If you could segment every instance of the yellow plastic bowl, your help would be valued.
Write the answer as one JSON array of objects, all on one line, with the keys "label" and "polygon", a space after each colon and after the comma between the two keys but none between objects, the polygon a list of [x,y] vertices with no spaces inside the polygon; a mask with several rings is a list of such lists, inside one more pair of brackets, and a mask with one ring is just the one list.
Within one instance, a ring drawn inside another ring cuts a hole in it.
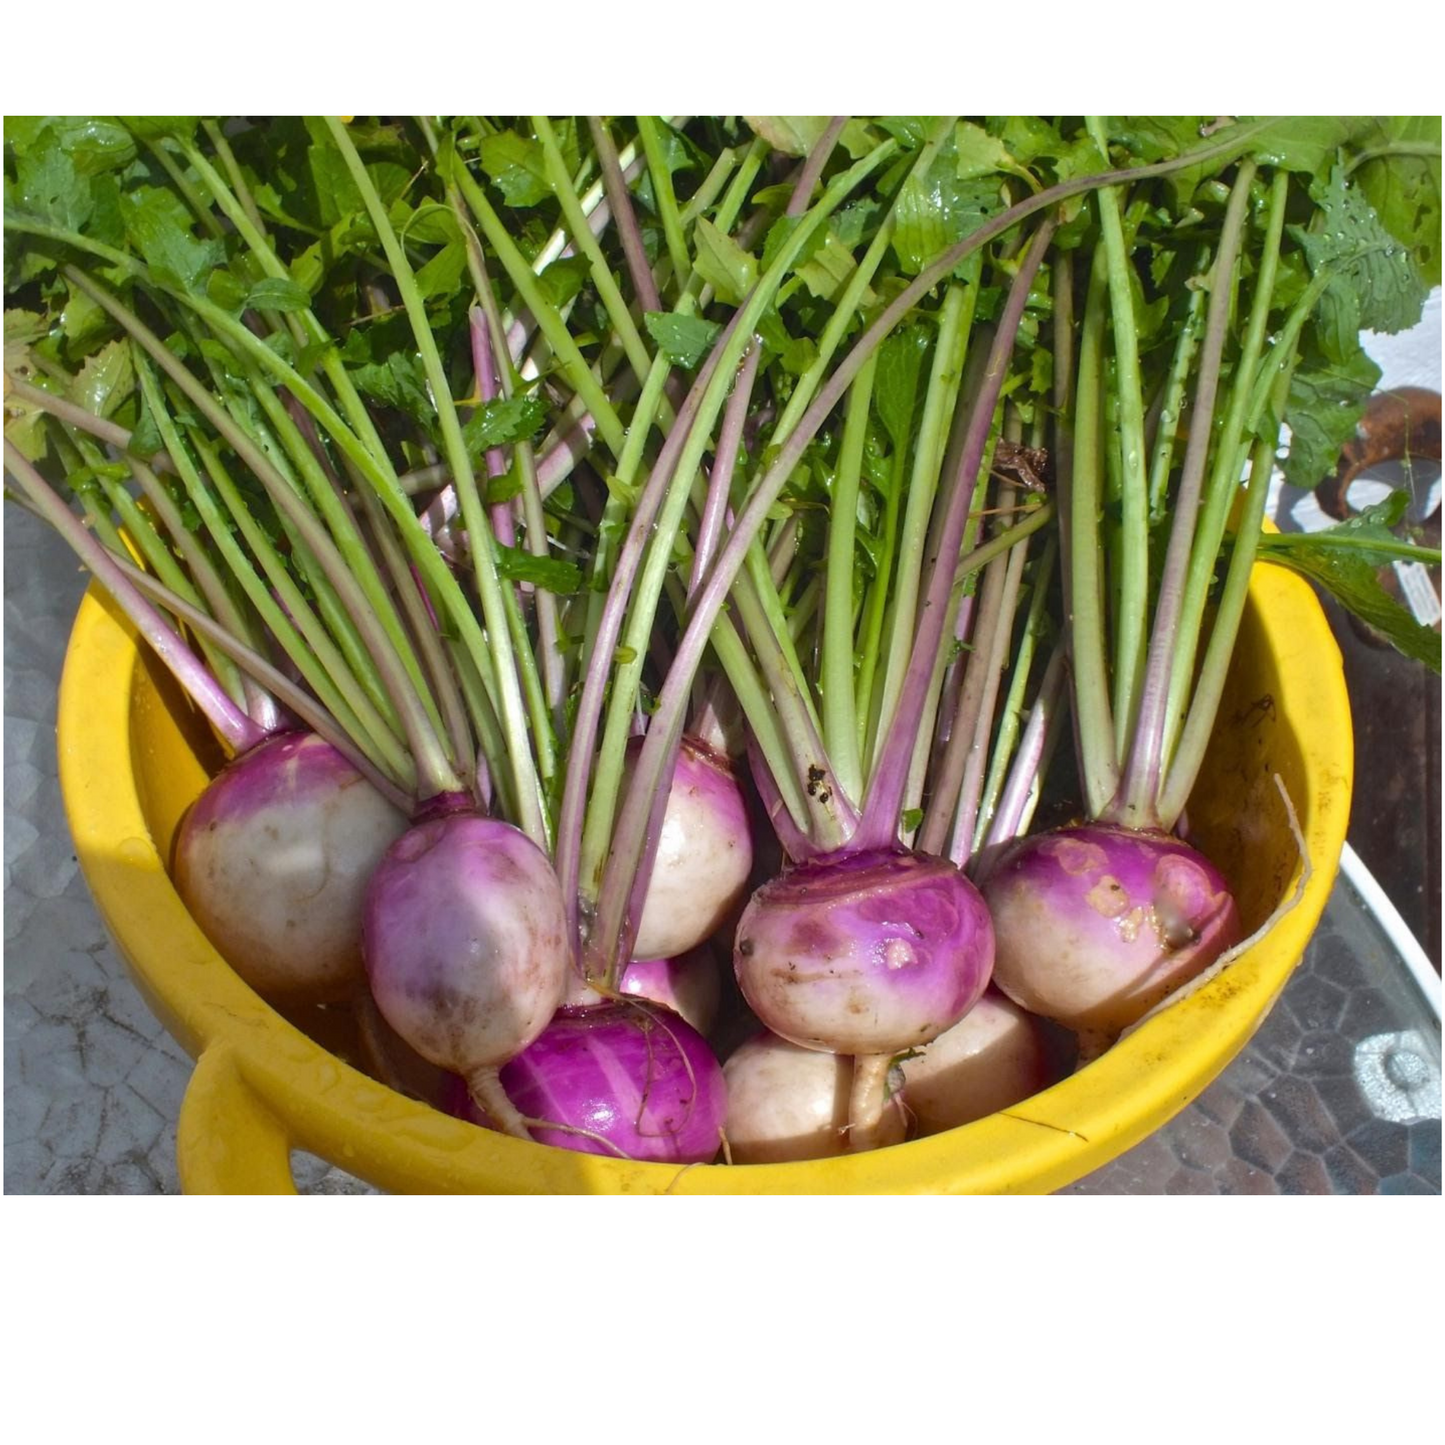
[{"label": "yellow plastic bowl", "polygon": [[307,1150],[386,1190],[400,1192],[1042,1193],[1061,1187],[1111,1160],[1182,1110],[1221,1072],[1259,1026],[1301,956],[1333,886],[1349,813],[1353,760],[1350,716],[1338,649],[1308,585],[1278,568],[1260,564],[1256,571],[1215,742],[1189,810],[1190,827],[1235,887],[1246,929],[1252,932],[1297,885],[1301,860],[1272,776],[1280,775],[1297,810],[1313,869],[1302,897],[1267,936],[1209,984],[1156,1017],[1075,1076],[1005,1112],[945,1134],[873,1153],[818,1162],[738,1167],[640,1164],[555,1149],[483,1131],[401,1096],[344,1062],[344,1029],[330,1051],[314,1040],[320,1012],[301,1030],[251,991],[208,943],[173,888],[166,865],[177,822],[220,759],[207,731],[129,628],[94,587],[84,601],[72,633],[59,698],[60,780],[78,856],[100,911],[151,1008],[197,1062],[179,1118],[179,1171],[186,1192],[294,1192],[289,1152]]}]

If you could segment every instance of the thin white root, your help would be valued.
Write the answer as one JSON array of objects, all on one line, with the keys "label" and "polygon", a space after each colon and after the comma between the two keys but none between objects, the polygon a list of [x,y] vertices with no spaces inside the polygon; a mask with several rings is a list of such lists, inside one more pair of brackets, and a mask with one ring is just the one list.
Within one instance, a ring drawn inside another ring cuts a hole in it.
[{"label": "thin white root", "polygon": [[1282,799],[1291,833],[1296,843],[1301,865],[1300,874],[1293,890],[1273,911],[1256,931],[1223,953],[1203,972],[1163,1000],[1122,1031],[1119,1040],[1126,1038],[1160,1013],[1189,997],[1210,983],[1243,954],[1266,936],[1282,918],[1298,905],[1312,876],[1313,870],[1306,843],[1295,809],[1282,779],[1276,772],[1273,778]]},{"label": "thin white root", "polygon": [[888,1054],[854,1056],[853,1079],[850,1097],[847,1143],[850,1152],[861,1152],[879,1148],[884,1141],[883,1129],[884,1115],[889,1103],[888,1077],[892,1059]]},{"label": "thin white root", "polygon": [[466,1082],[473,1100],[494,1123],[500,1131],[516,1138],[531,1141],[532,1137],[523,1118],[513,1105],[500,1081],[498,1067],[482,1067],[468,1075]]}]

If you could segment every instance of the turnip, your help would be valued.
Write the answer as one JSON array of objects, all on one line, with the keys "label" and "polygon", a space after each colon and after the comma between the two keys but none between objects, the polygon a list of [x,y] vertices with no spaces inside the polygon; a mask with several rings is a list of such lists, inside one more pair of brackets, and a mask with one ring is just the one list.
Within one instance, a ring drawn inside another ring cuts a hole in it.
[{"label": "turnip", "polygon": [[915,1134],[925,1136],[956,1128],[1007,1108],[1055,1083],[1065,1072],[1066,1054],[1057,1031],[1050,1032],[1048,1025],[991,987],[960,1022],[921,1049],[904,1056],[898,1065],[904,1080],[903,1095]]},{"label": "turnip", "polygon": [[672,958],[690,951],[715,933],[742,900],[754,860],[750,825],[743,796],[727,759],[700,740],[684,738],[677,760],[632,950],[637,958]]},{"label": "turnip", "polygon": [[632,960],[622,974],[618,988],[623,995],[657,1003],[679,1015],[702,1035],[709,1035],[718,1016],[721,997],[721,986],[718,967],[710,947],[704,945],[672,958]]},{"label": "turnip", "polygon": [[[722,1072],[706,1042],[690,1025],[664,1008],[631,1001],[559,1013],[538,1038],[500,1071],[506,1094],[538,1141],[574,1150],[653,1162],[686,1164],[710,1162],[720,1150],[727,1095]],[[475,1122],[492,1122],[455,1091],[450,1102],[455,1111]]]},{"label": "turnip", "polygon": [[527,1136],[496,1082],[499,1068],[538,1037],[562,1001],[573,954],[561,891],[547,856],[516,827],[460,810],[416,824],[393,845],[374,872],[366,895],[362,945],[372,994],[386,1021],[424,1058],[463,1077],[478,1100],[512,1132]]},{"label": "turnip", "polygon": [[991,863],[985,889],[1000,946],[995,973],[1000,986],[1022,1007],[1105,1038],[1114,1037],[1242,937],[1238,912],[1225,878],[1196,850],[1168,835],[1100,823],[1058,830],[1019,840]]},{"label": "turnip", "polygon": [[329,744],[310,733],[287,733],[272,737],[225,766],[187,813],[175,837],[174,881],[194,917],[223,955],[251,986],[268,997],[343,1001],[362,980],[360,923],[362,901],[368,880],[388,847],[406,829],[406,817]]},{"label": "turnip", "polygon": [[[857,1150],[861,1141],[850,1139],[850,1101],[853,1085],[853,1068],[847,1056],[799,1046],[765,1030],[742,1042],[723,1064],[728,1099],[725,1129],[729,1159],[736,1165],[790,1162],[836,1157]],[[866,1147],[882,1147],[903,1142],[908,1132],[908,1111],[903,1098],[894,1091],[879,1113]]]}]

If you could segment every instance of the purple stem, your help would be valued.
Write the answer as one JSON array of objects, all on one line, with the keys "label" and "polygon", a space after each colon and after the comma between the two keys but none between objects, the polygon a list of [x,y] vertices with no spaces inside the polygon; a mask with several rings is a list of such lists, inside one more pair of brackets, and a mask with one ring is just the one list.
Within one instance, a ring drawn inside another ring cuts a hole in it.
[{"label": "purple stem", "polygon": [[7,439],[5,443],[5,466],[47,522],[58,531],[114,599],[160,659],[235,754],[243,753],[266,739],[268,733],[236,706],[176,631],[126,577],[113,558],[55,493],[18,449]]},{"label": "purple stem", "polygon": [[786,803],[783,799],[768,765],[751,729],[746,727],[747,756],[752,777],[769,822],[781,846],[793,862],[801,862],[818,856],[821,850],[816,847],[806,833],[798,828]]},{"label": "purple stem", "polygon": [[[967,652],[960,649],[959,655],[950,662],[946,671],[940,699],[935,737],[938,745],[945,746],[952,734],[954,719],[967,666]],[[977,592],[971,592],[961,599],[953,632],[954,640],[961,645],[967,643],[977,601]]]},{"label": "purple stem", "polygon": [[[998,694],[1012,638],[1028,544],[1026,538],[1013,548],[1007,559],[1002,601],[990,651],[984,669],[983,696],[974,727],[974,736],[964,773],[950,856],[960,868],[971,852],[985,780],[984,775]],[[982,659],[974,658],[970,666],[977,666]]]},{"label": "purple stem", "polygon": [[729,520],[728,505],[732,480],[741,447],[744,427],[762,351],[761,345],[754,343],[746,354],[723,418],[704,509],[699,528],[687,594],[690,600],[713,561],[725,524]]},{"label": "purple stem", "polygon": [[[499,390],[496,369],[485,316],[479,307],[474,306],[469,313],[470,339],[479,400],[484,405],[497,397]],[[491,505],[489,512],[496,541],[502,545],[515,546],[516,537],[512,503],[503,502]],[[489,478],[500,477],[506,470],[506,459],[502,447],[488,448],[485,458],[486,473]]]},{"label": "purple stem", "polygon": [[644,311],[658,312],[663,309],[653,273],[647,259],[641,234],[616,148],[606,127],[600,118],[588,116],[588,122],[602,171],[605,189],[612,214],[616,217],[618,235],[632,284]]},{"label": "purple stem", "polygon": [[[64,423],[97,438],[123,452],[129,449],[132,433],[115,423],[99,417],[73,402],[25,382],[21,377],[8,370],[5,374],[8,395],[44,411]],[[177,470],[168,453],[162,450],[146,460],[154,471],[176,474]]]},{"label": "purple stem", "polygon": [[801,171],[784,214],[790,218],[799,217],[808,209],[812,193],[836,145],[840,133],[847,121],[847,116],[833,117],[825,131],[812,148]]},{"label": "purple stem", "polygon": [[411,813],[414,799],[378,769],[309,693],[202,611],[192,607],[150,576],[121,559],[115,559],[121,570],[144,593],[148,594],[190,626],[230,654],[237,665],[276,693],[296,716],[267,731],[281,732],[303,724],[347,759],[384,796],[402,813]]},{"label": "purple stem", "polygon": [[950,736],[932,780],[932,796],[915,845],[922,852],[939,855],[944,852],[949,826],[958,808],[968,760],[977,744],[976,726],[985,702],[986,676],[1004,600],[1007,557],[998,557],[986,567],[980,591],[972,651],[967,657],[955,713],[950,725]]},{"label": "purple stem", "polygon": [[967,430],[938,548],[931,560],[929,584],[917,628],[910,662],[868,795],[859,828],[849,845],[856,850],[894,846],[915,736],[946,621],[958,556],[993,416],[1032,284],[1057,224],[1051,217],[1041,224],[1014,279]]},{"label": "purple stem", "polygon": [[1051,736],[1057,729],[1067,676],[1067,644],[1062,638],[1054,647],[1040,684],[1040,689],[1021,737],[1018,750],[989,828],[984,851],[1010,841],[1019,833],[1028,798],[1036,779]]}]

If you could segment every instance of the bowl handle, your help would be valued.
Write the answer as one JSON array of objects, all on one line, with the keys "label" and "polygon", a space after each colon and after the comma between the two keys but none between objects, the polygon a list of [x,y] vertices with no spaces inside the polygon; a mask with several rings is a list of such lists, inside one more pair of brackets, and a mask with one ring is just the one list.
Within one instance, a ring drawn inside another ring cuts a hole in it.
[{"label": "bowl handle", "polygon": [[218,1043],[203,1050],[185,1093],[178,1119],[177,1153],[180,1182],[185,1194],[297,1194],[290,1166],[290,1138],[284,1125],[251,1088],[240,1070],[233,1049]]}]

